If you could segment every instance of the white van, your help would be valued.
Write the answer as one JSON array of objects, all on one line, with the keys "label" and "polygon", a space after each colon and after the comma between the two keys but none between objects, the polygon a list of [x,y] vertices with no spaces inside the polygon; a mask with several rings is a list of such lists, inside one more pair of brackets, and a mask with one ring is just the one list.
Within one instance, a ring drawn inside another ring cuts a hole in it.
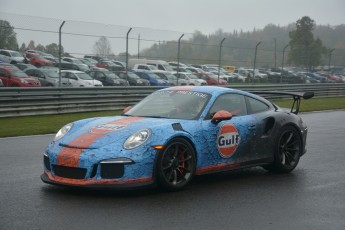
[{"label": "white van", "polygon": [[174,72],[174,71],[170,65],[165,61],[161,60],[157,60],[143,59],[129,59],[128,62],[128,67],[131,69],[133,69],[134,65],[139,64],[143,64],[155,66],[158,70],[168,71],[170,72]]}]

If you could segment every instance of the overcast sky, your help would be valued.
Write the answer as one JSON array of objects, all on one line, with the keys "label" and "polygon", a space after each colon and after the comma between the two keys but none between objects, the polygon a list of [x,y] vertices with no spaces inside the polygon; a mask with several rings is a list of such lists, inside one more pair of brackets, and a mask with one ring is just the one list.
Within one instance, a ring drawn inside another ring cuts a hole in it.
[{"label": "overcast sky", "polygon": [[255,28],[259,29],[270,23],[283,26],[294,22],[303,16],[308,16],[315,20],[316,24],[327,24],[334,25],[345,24],[345,0],[287,0],[283,1],[279,0],[168,0],[91,0],[0,0],[0,11],[4,12],[69,20],[96,22],[134,27],[142,27],[171,30],[182,32],[192,32],[198,30],[205,34],[213,33],[220,28],[227,32],[232,32],[234,29],[247,31]]},{"label": "overcast sky", "polygon": [[[140,27],[173,31],[190,34],[197,30],[205,34],[210,34],[221,28],[225,32],[232,32],[236,30],[251,31],[255,28],[260,29],[271,23],[276,25],[285,26],[296,21],[304,16],[310,16],[317,24],[326,25],[336,25],[345,24],[345,0],[219,0],[120,0],[4,0],[0,1],[0,19],[7,17],[1,17],[1,13],[6,14],[19,14],[47,18],[60,19],[59,23],[49,26],[50,30],[56,31],[62,20],[71,21],[83,21],[125,26],[121,34],[125,34],[129,27]],[[39,29],[38,24],[43,26],[44,22],[53,20],[43,19],[39,22],[23,17],[14,17],[17,19],[10,19],[12,25],[16,27],[29,27],[33,29]],[[21,31],[17,30],[18,40],[27,44],[30,36]],[[63,32],[74,32],[83,27],[77,25],[69,28],[66,22]],[[98,26],[88,26],[90,32],[95,32]],[[35,41],[46,43],[38,39],[49,36],[47,35],[37,37]],[[152,35],[155,31],[143,35],[141,31],[142,37]],[[131,36],[138,36],[132,30]],[[64,47],[68,46],[66,37]],[[74,48],[76,42],[71,40]],[[110,34],[106,36],[118,36]],[[166,38],[159,38],[160,41]],[[90,42],[94,43],[95,38]]]}]

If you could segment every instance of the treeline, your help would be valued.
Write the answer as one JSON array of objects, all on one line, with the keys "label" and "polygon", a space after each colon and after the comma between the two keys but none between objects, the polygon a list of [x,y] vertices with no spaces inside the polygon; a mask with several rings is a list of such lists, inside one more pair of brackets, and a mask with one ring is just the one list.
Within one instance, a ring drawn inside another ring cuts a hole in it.
[{"label": "treeline", "polygon": [[[289,35],[291,31],[296,30],[296,24],[291,24],[283,27],[271,24],[262,29],[253,29],[253,31],[247,32],[240,31],[226,32],[220,29],[213,34],[207,35],[203,34],[199,31],[195,31],[190,39],[181,41],[180,61],[187,63],[204,63],[217,64],[219,59],[220,41],[225,38],[222,48],[222,65],[248,66],[252,66],[256,44],[261,41],[257,54],[257,65],[263,67],[268,67],[281,66],[283,48],[290,43],[291,39]],[[315,38],[319,38],[322,42],[323,49],[320,65],[328,65],[329,53],[328,51],[334,48],[332,60],[333,65],[345,66],[345,25],[331,26],[318,25],[313,28],[313,33]],[[176,60],[177,54],[177,42],[164,41],[140,52],[141,57],[168,60]],[[286,56],[286,64],[294,64],[292,60],[288,58],[289,48],[285,52]]]}]

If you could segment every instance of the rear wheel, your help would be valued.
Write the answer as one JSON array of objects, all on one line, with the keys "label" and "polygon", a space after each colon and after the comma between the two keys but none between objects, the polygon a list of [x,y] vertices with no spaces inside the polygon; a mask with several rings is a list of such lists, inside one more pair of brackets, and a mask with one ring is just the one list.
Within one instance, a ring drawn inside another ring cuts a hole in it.
[{"label": "rear wheel", "polygon": [[192,179],[194,177],[196,164],[195,154],[194,150],[192,146],[189,142],[182,138],[173,139],[159,154],[157,161],[157,177],[159,185],[163,188],[167,190],[174,191],[184,188]]},{"label": "rear wheel", "polygon": [[302,151],[303,147],[302,145],[302,141],[298,132],[294,127],[288,126],[282,129],[276,141],[274,161],[273,165],[263,167],[268,170],[272,170],[283,173],[288,173],[292,171],[297,165],[299,161]]}]

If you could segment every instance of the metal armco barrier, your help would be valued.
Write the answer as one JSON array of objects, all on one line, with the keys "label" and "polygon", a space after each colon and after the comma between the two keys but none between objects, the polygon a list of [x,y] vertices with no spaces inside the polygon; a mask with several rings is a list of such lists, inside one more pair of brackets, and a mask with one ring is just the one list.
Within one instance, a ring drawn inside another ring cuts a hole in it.
[{"label": "metal armco barrier", "polygon": [[[114,87],[76,88],[50,88],[46,87],[38,88],[0,88],[0,117],[7,117],[33,115],[55,114],[90,111],[121,110],[130,105],[135,104],[146,96],[156,90],[161,89],[161,87]],[[232,88],[248,91],[281,91],[294,92],[313,91],[316,97],[328,97],[345,96],[345,84],[306,84],[272,85],[256,85],[228,86]],[[273,99],[277,98],[272,96],[268,99]]]}]

